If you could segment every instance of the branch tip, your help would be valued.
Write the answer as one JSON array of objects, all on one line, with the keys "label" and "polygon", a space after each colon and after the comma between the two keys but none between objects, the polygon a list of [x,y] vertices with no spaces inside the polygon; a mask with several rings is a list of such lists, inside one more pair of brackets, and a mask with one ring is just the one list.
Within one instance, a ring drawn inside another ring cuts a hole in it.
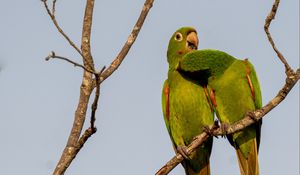
[{"label": "branch tip", "polygon": [[56,0],[53,1],[52,7],[52,11],[51,12],[48,6],[47,1],[48,0],[41,0],[44,4],[44,8],[45,6],[46,11],[51,19],[54,25],[58,31],[68,42],[83,58],[82,52],[81,54],[81,51],[70,38],[62,29],[58,23],[55,16],[55,8]]},{"label": "branch tip", "polygon": [[103,66],[99,73],[100,74],[102,74],[106,68],[106,66]]},{"label": "branch tip", "polygon": [[44,59],[47,61],[48,61],[52,58],[55,58],[55,52],[53,51],[51,51],[49,55]]}]

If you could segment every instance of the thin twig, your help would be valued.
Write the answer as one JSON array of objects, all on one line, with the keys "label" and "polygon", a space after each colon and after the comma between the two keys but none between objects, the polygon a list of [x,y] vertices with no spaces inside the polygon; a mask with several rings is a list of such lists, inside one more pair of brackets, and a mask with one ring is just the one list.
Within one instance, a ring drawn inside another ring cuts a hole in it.
[{"label": "thin twig", "polygon": [[144,22],[147,15],[149,11],[153,5],[154,0],[146,0],[143,6],[143,8],[137,21],[132,31],[124,45],[119,53],[111,64],[103,73],[100,78],[101,82],[103,81],[113,73],[120,65],[124,59],[138,35]]},{"label": "thin twig", "polygon": [[273,5],[271,10],[265,20],[265,22],[264,29],[270,43],[273,49],[276,53],[278,57],[284,65],[285,67],[285,71],[287,76],[291,75],[289,74],[292,73],[293,73],[293,71],[286,60],[282,54],[277,48],[274,41],[273,40],[271,35],[269,31],[269,27],[273,19],[275,19],[275,17],[280,1],[281,0],[275,0],[275,1]]},{"label": "thin twig", "polygon": [[53,0],[52,5],[52,15],[55,16],[55,15],[56,1],[58,0]]},{"label": "thin twig", "polygon": [[[48,6],[47,1],[48,0],[42,0],[43,3],[47,12],[55,26],[59,32],[69,43],[79,54],[83,57],[83,56],[80,50],[69,37],[62,29],[59,25],[57,21],[54,13],[52,13],[51,12]],[[55,12],[55,7],[55,5],[56,1],[54,1],[53,8],[54,8],[53,10],[52,8],[53,12]]]},{"label": "thin twig", "polygon": [[96,114],[95,116],[97,108],[100,94],[100,76],[103,72],[105,70],[105,66],[104,66],[99,73],[100,74],[95,74],[96,88],[95,96],[92,106],[91,118],[90,123],[90,128],[92,129],[96,129],[94,124],[96,119]]},{"label": "thin twig", "polygon": [[[227,134],[231,134],[239,131],[254,123],[262,118],[270,111],[283,101],[287,95],[294,86],[300,79],[300,68],[297,69],[296,73],[291,69],[287,61],[276,47],[271,36],[269,32],[269,27],[271,22],[274,18],[276,14],[279,3],[279,0],[275,0],[271,11],[265,20],[265,24],[264,28],[270,43],[277,54],[279,58],[285,66],[286,70],[286,76],[287,76],[285,85],[283,87],[273,99],[261,109],[246,113],[243,119],[227,127],[225,131],[224,128],[216,127],[211,127],[212,129],[210,131],[204,132],[195,137],[193,141],[189,144],[186,151],[188,156],[198,147],[206,140],[212,135],[217,136],[224,135],[224,132]],[[185,159],[181,154],[177,153],[174,157],[163,166],[155,175],[165,175],[167,174],[182,161]]]},{"label": "thin twig", "polygon": [[84,70],[95,75],[99,73],[97,73],[92,70],[91,70],[84,66],[69,59],[68,58],[56,55],[54,51],[53,51],[44,59],[47,61],[49,61],[51,58],[55,58],[63,60],[68,62],[72,64],[76,67],[76,66],[79,67],[80,67]]}]

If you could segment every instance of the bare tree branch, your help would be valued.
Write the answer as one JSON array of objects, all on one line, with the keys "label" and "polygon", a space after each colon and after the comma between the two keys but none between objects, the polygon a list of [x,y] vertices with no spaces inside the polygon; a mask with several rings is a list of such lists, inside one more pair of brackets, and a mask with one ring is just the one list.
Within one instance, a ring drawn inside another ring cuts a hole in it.
[{"label": "bare tree branch", "polygon": [[[109,68],[105,70],[105,66],[98,74],[95,70],[92,56],[90,43],[94,0],[87,0],[84,16],[81,43],[81,51],[64,32],[58,24],[55,16],[56,0],[53,0],[52,5],[52,11],[48,8],[47,0],[42,0],[47,11],[57,29],[65,38],[69,43],[82,57],[83,61],[83,65],[75,62],[65,57],[58,56],[53,52],[45,59],[48,60],[51,58],[57,58],[68,62],[84,69],[83,79],[81,84],[79,102],[76,110],[72,129],[65,147],[58,163],[54,171],[53,175],[60,175],[64,173],[85,143],[96,131],[95,122],[96,118],[96,114],[100,93],[100,84],[107,78],[118,68],[130,49],[132,45],[135,41],[146,17],[152,5],[154,0],[146,0],[141,13],[127,41],[118,55],[109,67]],[[94,100],[92,106],[91,118],[90,123],[90,127],[80,136],[86,117],[86,113],[90,96],[94,88],[96,88]]]},{"label": "bare tree branch", "polygon": [[56,19],[55,12],[55,8],[56,0],[53,1],[52,12],[50,10],[47,3],[47,0],[42,0],[42,1],[47,12],[55,26],[61,35],[63,35],[63,36],[76,51],[82,56],[82,54],[80,50],[75,44],[69,37],[62,29],[59,25]]},{"label": "bare tree branch", "polygon": [[[81,147],[78,147],[78,142],[84,123],[86,117],[86,113],[90,96],[94,87],[93,86],[92,76],[94,75],[88,72],[86,70],[83,75],[83,78],[80,90],[80,97],[78,105],[76,110],[72,129],[68,139],[67,144],[55,169],[53,174],[58,175],[64,174],[64,173],[68,167],[79,151]],[[86,0],[86,6],[83,23],[83,27],[82,44],[81,46],[82,50],[82,54],[84,65],[90,69],[94,70],[94,67],[92,61],[90,50],[90,44],[89,40],[91,31],[92,17],[94,4],[94,0]],[[83,135],[84,137],[82,145],[96,130],[92,128],[89,129]]]},{"label": "bare tree branch", "polygon": [[58,0],[53,0],[52,5],[52,15],[55,16],[56,5],[56,1]]},{"label": "bare tree branch", "polygon": [[84,66],[69,59],[65,57],[56,55],[54,51],[53,51],[44,59],[47,61],[49,61],[52,57],[52,59],[55,58],[63,60],[68,62],[72,64],[76,67],[77,65],[77,67],[81,67],[82,69],[90,73],[95,74],[99,74],[97,73],[92,70],[91,70],[88,68]]},{"label": "bare tree branch", "polygon": [[[100,84],[98,83],[96,87],[96,90],[94,100],[92,105],[92,109],[90,123],[90,127],[87,129],[85,131],[80,138],[76,143],[74,147],[69,147],[68,151],[70,151],[68,155],[67,154],[68,161],[64,161],[65,165],[64,167],[57,170],[54,174],[64,173],[63,170],[65,171],[69,166],[78,153],[84,145],[89,138],[95,133],[96,133],[97,129],[95,126],[96,114],[100,93]],[[100,76],[103,71],[104,71],[105,67],[103,67],[99,74],[95,74],[96,78],[96,81],[99,82],[100,80],[99,76]],[[61,165],[60,167],[62,167]]]},{"label": "bare tree branch", "polygon": [[91,35],[91,31],[93,15],[94,4],[95,0],[88,0],[86,4],[86,7],[83,22],[82,36],[81,43],[81,50],[82,50],[84,66],[86,66],[90,69],[94,70],[94,66],[93,59],[91,54],[90,41]]},{"label": "bare tree branch", "polygon": [[98,104],[100,93],[100,76],[103,72],[105,70],[105,66],[104,66],[99,73],[100,74],[95,74],[96,88],[95,96],[92,106],[91,118],[90,122],[90,126],[92,129],[96,129],[94,125],[96,118],[96,112]]},{"label": "bare tree branch", "polygon": [[153,4],[154,0],[146,0],[144,4],[143,8],[137,21],[131,33],[128,38],[123,47],[117,56],[111,64],[103,73],[100,78],[101,83],[103,81],[113,73],[120,65],[124,59],[137,37],[144,22],[147,15]]},{"label": "bare tree branch", "polygon": [[[186,151],[188,156],[198,147],[206,140],[211,136],[217,136],[227,134],[231,134],[239,131],[254,123],[262,118],[270,111],[283,101],[287,95],[297,82],[300,78],[300,68],[297,69],[296,73],[292,70],[287,61],[276,47],[271,36],[269,32],[269,27],[271,22],[274,18],[276,14],[279,3],[280,0],[275,0],[271,11],[267,17],[265,21],[265,25],[264,27],[265,31],[270,43],[277,54],[279,58],[285,66],[286,70],[286,83],[278,93],[275,98],[273,98],[270,102],[260,109],[253,111],[249,112],[245,115],[243,119],[231,125],[226,128],[225,133],[223,128],[219,128],[221,127],[215,125],[210,127],[211,128],[209,131],[205,131],[198,135],[194,139],[188,146]],[[182,161],[185,159],[181,154],[177,153],[174,157],[163,166],[155,175],[165,175],[167,174]]]},{"label": "bare tree branch", "polygon": [[264,29],[268,39],[271,45],[276,53],[278,57],[284,65],[285,67],[285,71],[287,76],[289,76],[290,73],[293,73],[293,71],[286,60],[282,54],[277,48],[274,41],[273,40],[271,35],[269,31],[269,27],[272,21],[275,17],[280,1],[281,0],[275,0],[275,1],[270,12],[266,18],[265,21]]}]

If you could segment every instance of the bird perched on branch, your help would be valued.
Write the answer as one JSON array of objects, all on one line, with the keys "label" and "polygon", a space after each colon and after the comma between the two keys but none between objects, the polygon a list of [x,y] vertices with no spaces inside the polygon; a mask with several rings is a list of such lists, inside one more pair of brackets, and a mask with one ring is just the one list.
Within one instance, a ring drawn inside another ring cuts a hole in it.
[{"label": "bird perched on branch", "polygon": [[197,49],[198,45],[198,38],[195,29],[188,27],[183,27],[175,32],[170,39],[167,53],[167,57],[169,65],[168,78],[164,83],[162,95],[162,103],[165,122],[174,147],[176,151],[181,153],[186,159],[182,163],[185,169],[187,175],[210,175],[209,159],[210,157],[212,146],[212,138],[209,139],[191,155],[187,157],[185,150],[186,145],[190,144],[194,137],[202,132],[204,127],[207,126],[212,125],[214,122],[213,112],[206,95],[203,85],[206,82],[196,81],[190,77],[183,74],[179,68],[180,62],[186,54]]},{"label": "bird perched on branch", "polygon": [[[204,92],[205,96],[200,98],[193,92],[184,98],[197,98],[202,103],[190,105],[189,100],[181,101],[182,96],[179,92],[175,93],[175,97],[172,97],[172,87],[166,83],[165,87],[169,87],[169,96],[165,95],[169,105],[169,116],[164,113],[168,129],[175,146],[178,146],[172,133],[178,130],[189,123],[191,126],[211,124],[212,120],[207,108],[202,104],[210,104],[221,123],[221,126],[225,131],[228,124],[232,124],[242,119],[247,112],[262,108],[262,101],[259,83],[254,67],[247,59],[243,60],[237,59],[230,55],[221,51],[208,49],[204,50],[199,50],[191,49],[191,51],[185,53],[180,57],[174,57],[179,59],[175,59],[168,54],[168,59],[170,66],[167,83],[173,82],[168,79],[174,79],[170,73],[172,66],[184,80],[198,85],[199,89]],[[259,175],[258,153],[260,138],[261,127],[262,121],[260,120],[249,126],[243,130],[233,134],[226,135],[230,143],[236,150],[240,168],[241,175]],[[195,132],[181,129],[179,134],[182,138],[188,135],[198,134]],[[178,91],[185,94],[190,87],[185,87]],[[180,47],[185,47],[177,45],[175,55],[181,53]],[[178,116],[178,109],[181,111],[179,119],[174,120],[174,115]],[[193,44],[187,41],[187,47],[194,48]],[[170,41],[169,47],[173,48],[176,43]],[[203,112],[200,116],[193,107]],[[204,144],[203,147],[210,151],[210,147]],[[176,79],[173,84],[182,83]],[[202,157],[210,156],[202,152]],[[191,28],[184,28],[178,30],[189,29]],[[175,51],[171,49],[173,54]]]}]

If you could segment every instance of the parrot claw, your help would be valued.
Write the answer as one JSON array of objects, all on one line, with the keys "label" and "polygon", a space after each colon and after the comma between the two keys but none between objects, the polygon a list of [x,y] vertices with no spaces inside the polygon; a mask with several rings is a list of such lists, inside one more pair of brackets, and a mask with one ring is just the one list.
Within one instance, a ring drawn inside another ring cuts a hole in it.
[{"label": "parrot claw", "polygon": [[181,154],[185,159],[190,159],[188,155],[190,154],[187,152],[187,147],[183,145],[180,146],[178,146],[177,149],[177,153]]},{"label": "parrot claw", "polygon": [[220,127],[222,132],[222,137],[225,137],[227,133],[228,125],[229,124],[223,123],[222,123]]},{"label": "parrot claw", "polygon": [[203,128],[203,132],[206,132],[209,136],[213,136],[217,138],[219,137],[216,135],[214,135],[213,131],[216,127],[218,125],[214,124],[212,127],[208,126],[204,126]]},{"label": "parrot claw", "polygon": [[212,132],[209,126],[205,125],[207,126],[203,126],[203,131],[207,133],[208,135],[212,136]]}]

